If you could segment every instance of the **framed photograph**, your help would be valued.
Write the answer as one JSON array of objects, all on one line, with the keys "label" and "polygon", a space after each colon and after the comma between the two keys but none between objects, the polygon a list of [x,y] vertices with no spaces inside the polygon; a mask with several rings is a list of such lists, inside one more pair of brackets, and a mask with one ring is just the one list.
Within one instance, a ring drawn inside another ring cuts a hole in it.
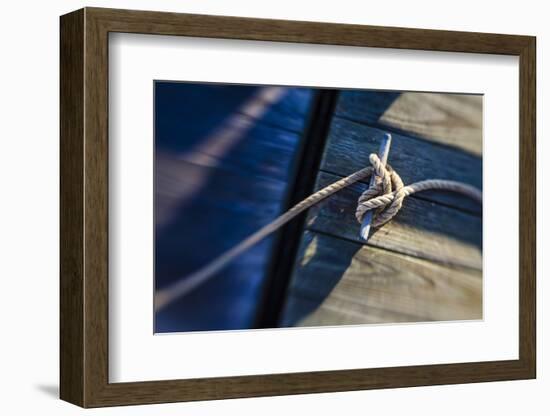
[{"label": "framed photograph", "polygon": [[535,378],[535,214],[535,37],[91,8],[61,16],[61,381],[60,398],[83,407],[94,407]]}]

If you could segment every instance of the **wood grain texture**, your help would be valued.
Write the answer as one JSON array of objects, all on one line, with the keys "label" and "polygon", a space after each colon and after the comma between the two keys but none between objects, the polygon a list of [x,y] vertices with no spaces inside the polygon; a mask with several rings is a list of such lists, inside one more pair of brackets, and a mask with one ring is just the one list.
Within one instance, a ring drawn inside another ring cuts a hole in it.
[{"label": "wood grain texture", "polygon": [[[155,211],[154,280],[157,291],[202,267],[287,210],[295,181],[307,175],[313,183],[315,169],[297,175],[297,169],[306,164],[305,157],[310,158],[313,152],[302,152],[312,100],[321,92],[310,89],[276,86],[233,85],[156,81],[155,86],[155,139],[154,188]],[[242,329],[268,326],[262,323],[270,318],[266,302],[274,293],[272,281],[285,282],[288,276],[272,276],[274,270],[268,266],[284,261],[279,252],[286,251],[290,240],[298,241],[302,229],[296,229],[296,236],[285,240],[280,248],[273,244],[279,235],[273,234],[244,253],[212,278],[213,284],[205,284],[155,314],[154,325],[155,333]],[[292,265],[294,255],[286,261]],[[282,308],[278,303],[277,312]]]},{"label": "wood grain texture", "polygon": [[[481,251],[482,237],[481,219],[477,216],[444,206],[409,196],[405,201],[401,210],[393,220],[381,228],[373,232],[369,240],[370,245],[450,265],[461,266],[481,270],[482,264],[482,255]],[[364,244],[359,235],[359,224],[354,215],[358,196],[368,187],[364,184],[358,183],[344,189],[322,203],[310,209],[306,222],[308,229]],[[340,177],[320,171],[317,187],[321,188],[339,179]]]},{"label": "wood grain texture", "polygon": [[[300,134],[302,134],[306,125],[309,106],[312,101],[312,94],[310,89],[306,88],[289,88],[280,99],[280,101],[271,106],[267,112],[259,122],[268,126],[277,128]],[[258,115],[249,109],[241,114],[258,121]]]},{"label": "wood grain texture", "polygon": [[[61,255],[62,389],[65,400],[87,407],[307,393],[345,391],[365,389],[522,379],[535,377],[535,157],[535,41],[534,37],[316,23],[105,9],[88,8],[62,17],[62,72],[83,65],[84,82],[74,69],[69,71],[73,76],[62,76],[61,122],[61,171],[63,176],[76,174],[74,179],[62,178],[62,210]],[[108,31],[275,41],[516,55],[520,56],[520,167],[522,199],[520,203],[520,355],[518,360],[331,371],[111,384],[108,379],[108,322],[107,175]],[[75,19],[80,22],[74,30],[65,28]],[[84,185],[79,185],[78,174],[81,165]],[[67,139],[81,142],[73,147]],[[77,114],[85,108],[83,120]],[[74,213],[68,213],[68,207],[74,207]]]},{"label": "wood grain texture", "polygon": [[83,307],[84,299],[83,276],[84,236],[82,205],[84,196],[83,176],[84,170],[83,147],[84,113],[83,105],[84,83],[83,73],[84,63],[84,11],[78,11],[61,19],[60,30],[60,152],[60,395],[61,399],[84,406],[84,379],[86,370],[83,358],[84,341],[84,320]]},{"label": "wood grain texture", "polygon": [[294,279],[291,284],[289,299],[284,316],[285,325],[308,326],[377,323],[417,322],[476,319],[482,319],[482,284],[481,271],[445,267],[435,263],[313,232],[307,232],[303,237]]},{"label": "wood grain texture", "polygon": [[102,30],[107,31],[131,33],[145,33],[161,35],[176,35],[197,37],[305,43],[370,47],[426,50],[513,55],[519,55],[528,44],[532,38],[528,36],[467,32],[344,24],[332,24],[316,22],[264,19],[222,16],[184,14],[176,13],[98,8],[85,8],[87,16],[100,24]]},{"label": "wood grain texture", "polygon": [[481,95],[454,94],[442,93],[397,92],[348,90],[342,93],[336,112],[339,116],[375,127],[388,128],[401,132],[411,133],[428,140],[451,146],[471,153],[478,156],[482,155],[482,121],[483,117],[482,106],[483,99]]},{"label": "wood grain texture", "polygon": [[[404,183],[408,184],[425,179],[447,179],[466,183],[482,190],[482,158],[463,152],[458,152],[454,149],[442,146],[401,134],[392,134],[393,138],[388,162],[401,177]],[[321,170],[345,176],[365,167],[368,162],[370,153],[377,153],[380,140],[385,131],[343,119],[335,117],[332,124]],[[417,196],[430,201],[438,202],[478,213],[482,212],[478,203],[455,193],[439,192],[423,192]]]},{"label": "wood grain texture", "polygon": [[526,378],[536,378],[536,39],[533,37],[520,54],[520,101],[519,105],[520,119],[520,187],[519,191],[522,196],[520,201],[519,224],[520,235],[519,272],[519,302],[520,306],[519,321],[519,332],[520,338],[519,353],[520,361],[525,366]]},{"label": "wood grain texture", "polygon": [[[333,89],[318,89],[314,95],[309,115],[308,125],[302,136],[299,163],[292,188],[286,203],[288,209],[310,195],[314,189],[317,172],[321,163],[323,151],[325,147],[332,115],[340,92]],[[262,303],[263,307],[256,324],[256,328],[269,328],[278,326],[279,317],[285,300],[287,286],[291,277],[293,264],[299,247],[299,236],[303,231],[305,220],[305,215],[300,215],[275,234],[275,247],[277,254],[271,258],[269,283],[265,285]]]},{"label": "wood grain texture", "polygon": [[[310,310],[308,315],[292,316],[292,310],[285,311],[286,320],[300,326],[383,323],[411,321],[479,319],[481,312],[482,227],[480,204],[460,195],[447,192],[420,193],[406,199],[401,210],[393,220],[370,235],[368,245],[387,250],[385,257],[379,254],[378,268],[364,260],[368,251],[376,257],[377,250],[368,250],[359,232],[359,225],[354,215],[359,195],[369,187],[364,183],[356,183],[309,210],[306,225],[315,237],[303,239],[301,253],[303,257],[314,245],[319,252],[309,260],[307,268],[300,267],[305,258],[298,257],[289,294],[295,313],[302,313],[314,298],[318,307]],[[400,130],[402,134],[393,134],[392,150],[388,161],[407,184],[429,178],[450,179],[481,187],[482,175],[481,156],[448,142],[455,132],[462,134],[464,143],[481,148],[481,101],[478,97],[435,94],[348,90],[341,93],[316,185],[320,189],[364,166],[370,154],[375,153],[387,129],[380,120],[390,113],[394,124],[391,131]],[[322,276],[324,272],[342,279],[328,291],[323,283],[307,276],[313,268],[316,276]],[[455,278],[426,292],[419,275],[433,282],[441,282],[444,273]],[[462,284],[469,281],[464,275],[474,275],[479,286],[465,298]],[[336,258],[329,253],[347,252],[350,242],[354,242],[356,254]],[[382,289],[371,282],[373,274],[379,282],[383,269],[387,275]],[[416,135],[420,130],[439,139],[435,142]],[[469,269],[456,272],[440,264]],[[407,261],[401,261],[398,253],[407,255]],[[468,128],[466,134],[459,126]],[[382,127],[373,128],[368,123]]]},{"label": "wood grain texture", "polygon": [[84,378],[84,406],[88,407],[99,398],[108,382],[108,354],[109,350],[108,337],[109,283],[109,250],[108,241],[109,229],[108,192],[108,69],[108,32],[102,30],[101,23],[85,10],[84,115],[85,119],[83,136],[84,146],[84,182],[85,194],[82,208],[84,212],[84,244],[85,248],[83,264],[84,268],[84,330],[85,338],[83,357],[85,365]]}]

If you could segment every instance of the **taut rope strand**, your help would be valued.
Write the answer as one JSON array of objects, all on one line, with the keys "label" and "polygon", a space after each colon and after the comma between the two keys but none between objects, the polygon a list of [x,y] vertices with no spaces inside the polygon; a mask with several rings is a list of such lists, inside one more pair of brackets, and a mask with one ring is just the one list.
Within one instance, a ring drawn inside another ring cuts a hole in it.
[{"label": "taut rope strand", "polygon": [[414,193],[429,190],[442,190],[460,193],[481,203],[482,199],[481,191],[476,188],[466,184],[454,181],[434,179],[421,181],[405,186],[399,176],[389,165],[383,166],[380,160],[376,154],[371,154],[369,159],[372,166],[364,168],[321,189],[300,202],[283,214],[199,270],[177,281],[168,287],[156,292],[154,304],[156,311],[160,310],[180,297],[190,292],[203,283],[245,251],[267,236],[275,231],[307,209],[340,190],[349,186],[358,181],[368,179],[373,173],[376,177],[375,184],[367,189],[359,198],[356,216],[360,223],[367,210],[376,210],[373,222],[373,227],[378,227],[386,223],[394,217],[401,208],[404,198]]},{"label": "taut rope strand", "polygon": [[429,190],[444,190],[462,194],[480,203],[482,202],[482,194],[480,190],[472,186],[456,181],[437,179],[433,179],[421,181],[405,186],[400,177],[389,165],[383,165],[376,154],[371,154],[369,158],[376,178],[375,184],[362,193],[358,200],[358,205],[356,211],[356,217],[360,224],[366,213],[371,210],[377,210],[372,223],[373,227],[380,227],[392,219],[398,212],[401,209],[404,198],[418,192]]}]

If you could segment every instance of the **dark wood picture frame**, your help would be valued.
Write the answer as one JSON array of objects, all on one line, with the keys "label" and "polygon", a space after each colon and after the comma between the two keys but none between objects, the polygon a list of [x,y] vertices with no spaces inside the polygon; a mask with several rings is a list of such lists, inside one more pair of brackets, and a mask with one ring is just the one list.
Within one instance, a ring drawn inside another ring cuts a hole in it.
[{"label": "dark wood picture frame", "polygon": [[[534,37],[522,36],[319,23],[92,8],[86,8],[61,16],[60,56],[61,76],[60,107],[61,159],[60,324],[60,395],[63,400],[85,407],[90,407],[340,391],[536,378],[535,285],[536,245],[536,151],[535,147],[536,107],[536,41]],[[520,186],[519,319],[519,359],[514,360],[297,373],[126,383],[109,383],[108,374],[108,38],[109,32],[117,32],[285,42],[512,55],[519,56],[520,73],[519,130]]]}]

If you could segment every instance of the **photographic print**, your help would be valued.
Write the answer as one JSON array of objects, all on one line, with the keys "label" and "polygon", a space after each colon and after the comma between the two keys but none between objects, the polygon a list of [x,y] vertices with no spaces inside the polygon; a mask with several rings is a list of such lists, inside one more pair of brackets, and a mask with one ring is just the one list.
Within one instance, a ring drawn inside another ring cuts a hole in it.
[{"label": "photographic print", "polygon": [[[482,95],[421,92],[366,90],[154,81],[155,220],[155,333],[375,324],[387,324],[482,319]],[[277,224],[279,218],[305,199],[308,206],[291,218]]]}]

